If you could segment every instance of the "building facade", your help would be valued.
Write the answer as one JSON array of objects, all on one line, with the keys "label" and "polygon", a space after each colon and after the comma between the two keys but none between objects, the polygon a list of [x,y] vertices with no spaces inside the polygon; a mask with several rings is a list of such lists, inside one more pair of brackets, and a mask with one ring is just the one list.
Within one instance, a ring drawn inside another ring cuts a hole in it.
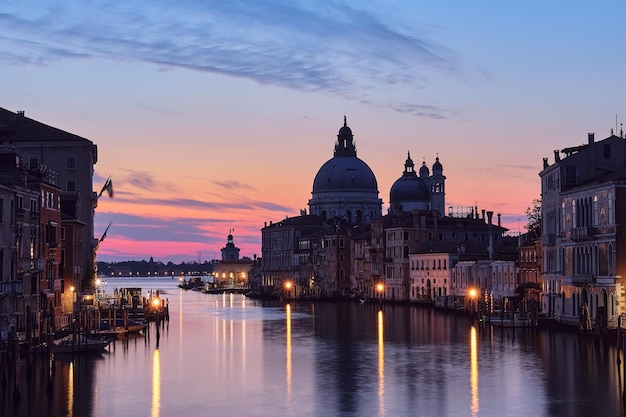
[{"label": "building facade", "polygon": [[594,134],[590,133],[586,144],[561,150],[563,159],[556,150],[554,163],[550,165],[546,157],[540,174],[542,194],[542,300],[543,310],[563,323],[575,324],[579,322],[583,306],[587,306],[593,325],[615,327],[620,314],[626,311],[626,298],[623,279],[626,268],[626,258],[620,254],[626,250],[623,236],[626,213],[623,208],[626,203],[626,148],[624,138],[613,135],[599,142],[595,141]]}]

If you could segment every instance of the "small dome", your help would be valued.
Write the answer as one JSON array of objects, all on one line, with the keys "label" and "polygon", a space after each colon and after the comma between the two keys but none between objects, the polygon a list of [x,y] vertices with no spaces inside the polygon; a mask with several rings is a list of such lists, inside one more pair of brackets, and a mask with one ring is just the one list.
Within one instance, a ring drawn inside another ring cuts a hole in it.
[{"label": "small dome", "polygon": [[395,181],[390,190],[390,203],[391,205],[407,203],[408,202],[430,202],[430,197],[428,188],[422,178],[418,177],[413,169],[414,165],[409,152],[405,165],[405,169],[401,178]]},{"label": "small dome", "polygon": [[439,161],[439,157],[437,155],[436,159],[435,163],[434,163],[432,168],[433,172],[434,175],[441,174],[443,170],[443,166],[442,165]]},{"label": "small dome", "polygon": [[423,161],[422,165],[420,168],[419,172],[419,176],[422,178],[427,178],[430,176],[430,172],[427,166],[425,161]]}]

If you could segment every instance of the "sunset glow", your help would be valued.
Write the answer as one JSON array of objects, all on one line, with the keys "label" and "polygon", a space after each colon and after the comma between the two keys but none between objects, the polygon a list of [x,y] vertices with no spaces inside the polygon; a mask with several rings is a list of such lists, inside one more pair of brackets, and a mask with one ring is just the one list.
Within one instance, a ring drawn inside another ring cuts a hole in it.
[{"label": "sunset glow", "polygon": [[91,140],[99,147],[93,190],[97,192],[111,174],[115,197],[101,196],[96,209],[95,237],[99,239],[109,222],[114,222],[98,250],[98,260],[111,261],[154,258],[163,261],[204,261],[218,258],[230,228],[242,256],[259,256],[263,224],[298,215],[307,205],[316,172],[331,157],[336,136],[345,115],[354,134],[359,157],[373,169],[386,214],[391,184],[401,176],[408,149],[416,163],[431,166],[438,155],[444,168],[447,206],[473,206],[502,214],[502,225],[514,233],[525,232],[526,210],[539,195],[542,158],[577,141],[583,144],[589,131],[602,140],[621,125],[623,108],[620,91],[624,83],[620,37],[605,29],[608,16],[621,16],[626,4],[619,2],[563,4],[546,2],[455,4],[453,13],[447,4],[400,1],[395,3],[342,1],[323,4],[312,2],[140,2],[133,6],[107,0],[82,5],[39,2],[4,2],[0,7],[0,24],[4,29],[0,44],[0,64],[4,81],[2,108],[25,111],[26,116]]}]

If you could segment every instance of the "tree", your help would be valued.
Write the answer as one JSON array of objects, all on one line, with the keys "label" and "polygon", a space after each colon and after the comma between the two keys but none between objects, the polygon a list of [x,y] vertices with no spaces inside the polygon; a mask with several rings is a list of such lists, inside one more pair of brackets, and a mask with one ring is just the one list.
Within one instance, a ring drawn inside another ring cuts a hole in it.
[{"label": "tree", "polygon": [[529,237],[535,240],[539,239],[541,236],[541,198],[533,199],[532,206],[526,209],[526,213],[528,220],[526,227]]}]

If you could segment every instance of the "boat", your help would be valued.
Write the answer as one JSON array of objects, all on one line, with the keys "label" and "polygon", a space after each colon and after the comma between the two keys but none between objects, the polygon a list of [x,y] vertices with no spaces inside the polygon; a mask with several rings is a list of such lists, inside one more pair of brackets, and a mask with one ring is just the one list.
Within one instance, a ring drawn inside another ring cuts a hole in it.
[{"label": "boat", "polygon": [[53,343],[52,350],[55,353],[76,353],[99,352],[104,350],[110,344],[111,340],[109,339],[90,339],[81,334],[70,334],[54,341]]},{"label": "boat", "polygon": [[145,322],[131,319],[124,320],[124,319],[120,317],[115,320],[115,324],[112,330],[108,319],[101,320],[99,327],[100,331],[114,331],[121,334],[128,333],[139,333],[144,330],[147,326]]},{"label": "boat", "polygon": [[512,314],[508,313],[499,315],[491,316],[486,317],[486,321],[495,327],[508,328],[518,328],[533,327],[537,326],[537,321],[530,318],[527,313],[521,313],[517,312]]}]

